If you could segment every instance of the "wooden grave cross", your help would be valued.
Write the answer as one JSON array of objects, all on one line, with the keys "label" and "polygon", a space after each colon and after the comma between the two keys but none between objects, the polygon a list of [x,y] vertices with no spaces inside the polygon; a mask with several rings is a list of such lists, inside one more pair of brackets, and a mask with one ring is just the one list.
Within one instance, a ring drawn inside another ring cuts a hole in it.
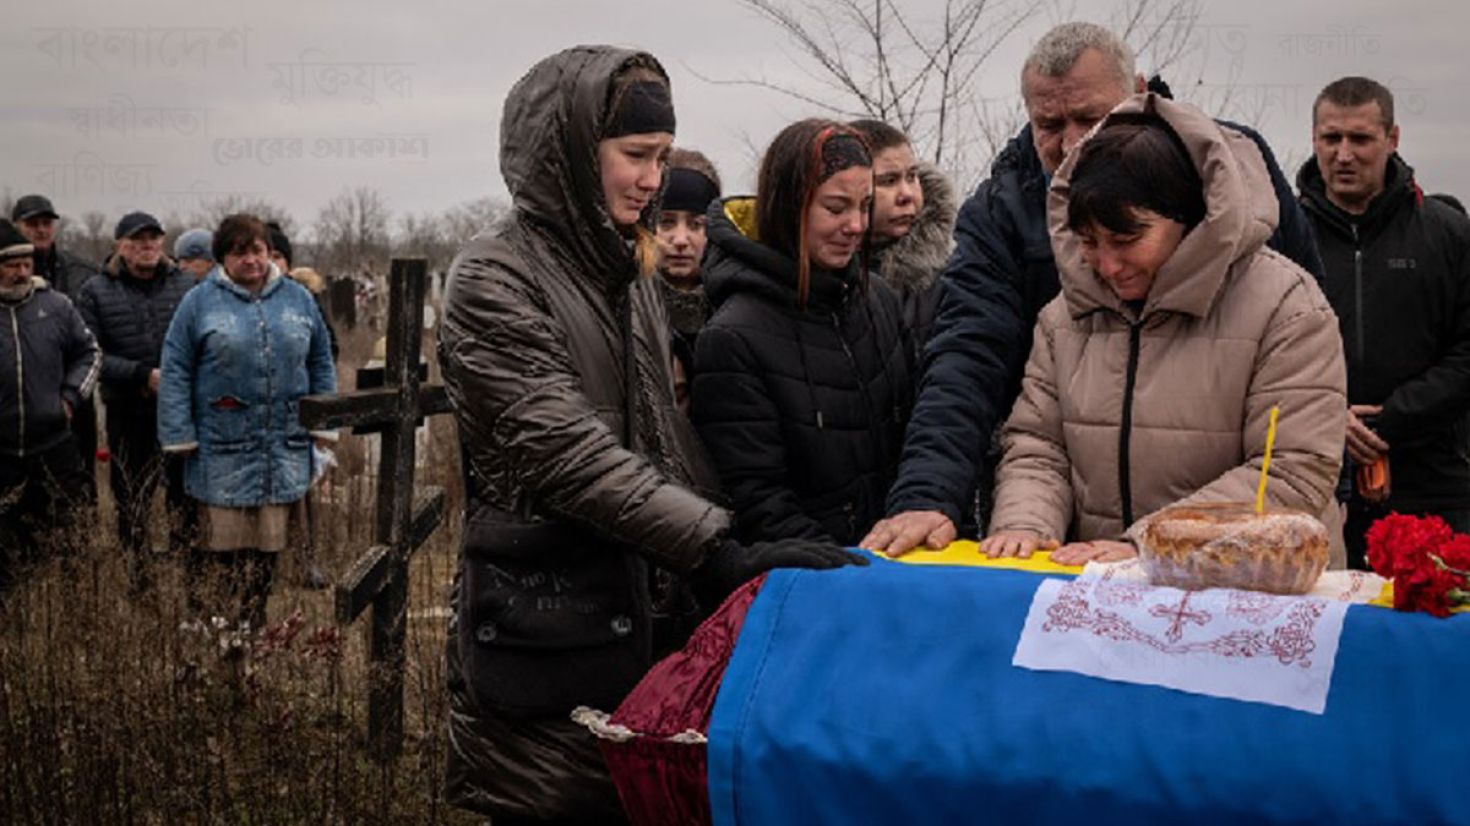
[{"label": "wooden grave cross", "polygon": [[332,429],[351,426],[372,426],[381,436],[374,544],[352,566],[335,588],[335,613],[338,624],[352,623],[369,605],[372,609],[370,649],[369,737],[376,753],[386,760],[401,751],[403,735],[403,696],[409,559],[444,519],[445,493],[440,486],[414,490],[415,432],[424,416],[450,412],[444,386],[421,384],[419,371],[426,285],[426,262],[422,259],[393,259],[390,271],[388,324],[383,386],[349,393],[308,396],[300,400],[300,419],[308,429]]}]

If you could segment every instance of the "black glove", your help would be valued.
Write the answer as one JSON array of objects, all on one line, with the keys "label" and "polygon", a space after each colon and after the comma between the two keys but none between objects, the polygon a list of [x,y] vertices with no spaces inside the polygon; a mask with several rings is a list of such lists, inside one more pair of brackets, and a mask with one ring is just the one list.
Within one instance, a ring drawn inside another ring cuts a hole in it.
[{"label": "black glove", "polygon": [[846,550],[834,544],[802,539],[790,539],[744,545],[729,539],[719,541],[708,554],[704,562],[690,573],[689,580],[701,602],[710,610],[746,581],[775,568],[831,569],[849,565],[868,566],[869,560],[866,556]]}]

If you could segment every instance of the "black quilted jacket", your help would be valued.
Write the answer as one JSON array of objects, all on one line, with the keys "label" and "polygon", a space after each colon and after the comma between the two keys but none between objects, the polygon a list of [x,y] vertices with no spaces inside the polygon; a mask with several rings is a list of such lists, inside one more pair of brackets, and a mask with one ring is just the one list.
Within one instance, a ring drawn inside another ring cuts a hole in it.
[{"label": "black quilted jacket", "polygon": [[749,239],[730,216],[748,214],[749,199],[733,199],[711,205],[704,275],[707,294],[717,309],[697,340],[692,405],[693,418],[736,513],[736,534],[747,541],[800,537],[854,544],[883,515],[886,495],[895,473],[912,398],[912,356],[898,298],[880,278],[870,278],[864,288],[856,262],[847,273],[812,271],[808,309],[797,310],[795,264],[771,248]]},{"label": "black quilted jacket", "polygon": [[91,278],[82,287],[76,300],[77,306],[103,353],[101,388],[104,399],[110,403],[117,401],[127,402],[142,398],[151,370],[159,366],[163,340],[175,310],[195,281],[165,257],[155,275],[147,280],[134,278],[115,255],[104,264],[102,275]]}]

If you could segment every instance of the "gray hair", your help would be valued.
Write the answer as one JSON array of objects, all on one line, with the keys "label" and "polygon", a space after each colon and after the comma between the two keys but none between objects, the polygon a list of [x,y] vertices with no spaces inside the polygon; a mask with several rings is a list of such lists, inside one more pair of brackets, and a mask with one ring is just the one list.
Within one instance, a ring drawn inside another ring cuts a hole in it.
[{"label": "gray hair", "polygon": [[1096,24],[1085,22],[1068,22],[1052,28],[1033,47],[1022,68],[1023,90],[1025,73],[1032,70],[1045,77],[1059,77],[1066,74],[1075,64],[1085,50],[1094,49],[1115,62],[1120,84],[1126,94],[1133,91],[1136,74],[1135,59],[1132,49],[1111,31]]}]

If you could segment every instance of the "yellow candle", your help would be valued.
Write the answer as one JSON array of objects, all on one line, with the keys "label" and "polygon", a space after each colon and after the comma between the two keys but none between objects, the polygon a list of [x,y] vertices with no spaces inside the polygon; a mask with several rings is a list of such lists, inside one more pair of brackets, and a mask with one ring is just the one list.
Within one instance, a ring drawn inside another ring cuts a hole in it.
[{"label": "yellow candle", "polygon": [[1268,473],[1276,432],[1279,408],[1274,404],[1270,411],[1267,437],[1262,467],[1257,491],[1255,507],[1257,514],[1264,514],[1265,496]]}]

